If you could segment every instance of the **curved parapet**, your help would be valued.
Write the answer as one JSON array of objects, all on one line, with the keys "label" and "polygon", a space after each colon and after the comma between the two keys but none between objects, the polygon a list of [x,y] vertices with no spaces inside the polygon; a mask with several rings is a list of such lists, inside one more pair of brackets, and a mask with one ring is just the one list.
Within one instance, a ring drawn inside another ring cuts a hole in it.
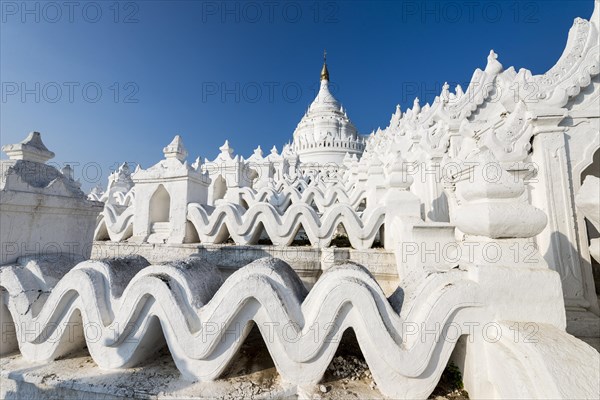
[{"label": "curved parapet", "polygon": [[374,378],[381,390],[389,396],[407,398],[426,398],[434,388],[455,344],[455,340],[423,340],[408,337],[404,328],[407,321],[431,326],[457,323],[481,303],[479,290],[474,282],[464,279],[464,272],[434,277],[432,286],[416,295],[400,315],[396,310],[404,308],[394,297],[388,300],[372,276],[362,267],[352,264],[337,266],[325,273],[308,295],[297,275],[287,264],[275,259],[260,259],[241,269],[223,282],[215,268],[196,258],[165,265],[148,266],[142,257],[101,261],[88,261],[78,264],[53,286],[36,265],[3,267],[0,273],[3,307],[7,308],[15,324],[19,348],[23,356],[30,361],[45,362],[61,357],[78,345],[86,344],[93,359],[101,368],[124,368],[138,364],[165,340],[178,368],[187,379],[204,381],[218,378],[241,345],[254,322],[258,326],[279,373],[285,380],[299,385],[314,384],[320,380],[334,355],[343,332],[350,328],[354,330]]},{"label": "curved parapet", "polygon": [[115,192],[112,197],[117,205],[121,205],[127,207],[133,204],[134,204],[135,196],[135,187],[133,187],[127,192]]},{"label": "curved parapet", "polygon": [[119,208],[123,208],[109,203],[106,203],[103,210],[98,217],[94,234],[94,240],[103,240],[110,239],[111,241],[118,242],[125,240],[132,236],[133,232],[134,207],[130,206],[123,210],[119,214]]},{"label": "curved parapet", "polygon": [[270,182],[269,186],[277,192],[281,192],[289,187],[297,189],[300,193],[311,187],[315,187],[325,191],[330,188],[339,185],[345,188],[347,191],[351,190],[351,186],[349,182],[345,182],[342,178],[343,174],[339,171],[335,172],[315,171],[308,171],[300,175],[293,176],[285,175],[280,179]]},{"label": "curved parapet", "polygon": [[252,188],[239,188],[238,191],[239,198],[245,202],[250,209],[255,204],[267,202],[277,208],[278,212],[284,213],[291,204],[304,203],[309,205],[314,204],[319,213],[323,213],[328,208],[337,203],[342,203],[350,205],[355,211],[366,197],[366,190],[355,190],[349,191],[340,184],[325,189],[310,186],[303,191],[301,191],[294,187],[288,186],[284,187],[279,191],[272,188],[263,188],[256,190]]},{"label": "curved parapet", "polygon": [[365,210],[361,215],[347,204],[335,204],[326,210],[324,214],[319,216],[312,207],[305,203],[293,204],[286,210],[284,214],[280,214],[274,206],[268,203],[258,203],[247,210],[237,205],[230,203],[220,204],[215,208],[191,202],[188,206],[188,219],[194,226],[202,243],[222,243],[230,237],[238,244],[254,244],[259,240],[263,227],[273,244],[281,246],[291,244],[300,228],[303,227],[311,244],[326,247],[330,244],[336,232],[337,227],[342,224],[347,232],[350,243],[355,249],[365,249],[371,247],[385,219],[385,208],[381,206]]},{"label": "curved parapet", "polygon": [[531,71],[524,69],[520,70],[515,79],[522,87],[533,87],[533,92],[531,88],[526,94],[524,89],[520,96],[524,101],[545,106],[563,107],[569,99],[579,94],[581,89],[591,84],[591,78],[600,73],[600,46],[599,41],[600,3],[595,0],[595,10],[589,21],[578,17],[574,20],[573,25],[569,32],[568,39],[562,55],[555,65],[544,74],[532,76]]}]

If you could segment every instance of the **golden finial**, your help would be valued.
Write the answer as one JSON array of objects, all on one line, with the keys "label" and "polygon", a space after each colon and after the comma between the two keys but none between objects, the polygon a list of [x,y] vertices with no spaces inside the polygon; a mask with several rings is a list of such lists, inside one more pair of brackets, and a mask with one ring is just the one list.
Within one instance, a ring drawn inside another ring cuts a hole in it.
[{"label": "golden finial", "polygon": [[321,73],[321,81],[324,80],[330,81],[329,80],[329,73],[327,67],[326,60],[326,56],[327,54],[325,49],[324,51],[324,62],[323,67]]}]

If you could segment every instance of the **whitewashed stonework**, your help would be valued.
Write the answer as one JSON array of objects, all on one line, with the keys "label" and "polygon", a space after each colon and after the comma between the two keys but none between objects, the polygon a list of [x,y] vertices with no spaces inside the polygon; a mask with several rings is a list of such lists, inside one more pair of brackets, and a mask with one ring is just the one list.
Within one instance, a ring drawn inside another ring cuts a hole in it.
[{"label": "whitewashed stonework", "polygon": [[[12,259],[0,268],[3,355],[18,349],[1,370],[5,382],[30,379],[16,367],[28,362],[53,365],[85,344],[95,365],[118,374],[136,366],[145,366],[165,343],[183,382],[197,382],[195,398],[214,397],[221,377],[256,324],[287,392],[268,392],[264,397],[313,397],[346,329],[353,329],[379,392],[388,398],[425,399],[432,393],[450,359],[462,370],[464,384],[471,398],[596,399],[600,393],[600,353],[574,336],[600,336],[600,326],[590,256],[598,257],[598,241],[590,227],[599,228],[597,163],[600,144],[600,2],[596,1],[591,20],[575,19],[564,54],[547,74],[533,75],[526,69],[505,68],[491,50],[484,69],[476,69],[466,90],[446,86],[432,104],[421,105],[418,99],[404,113],[398,106],[388,126],[363,139],[328,90],[329,74],[324,64],[320,92],[293,134],[293,142],[265,156],[260,146],[247,159],[236,154],[226,141],[215,160],[187,164],[187,152],[179,135],[164,149],[164,159],[148,169],[122,167],[110,177],[107,191],[95,190],[89,198],[105,202],[94,232],[97,247],[123,250],[137,244],[135,255],[56,264],[42,257]],[[206,248],[226,254],[231,248],[243,253],[244,266],[216,265],[198,255]],[[296,264],[271,257],[293,249],[305,260],[318,254],[310,286]],[[10,157],[29,157],[39,164],[48,156],[35,135],[27,148],[6,147]],[[163,397],[176,397],[185,393],[175,386]],[[97,212],[95,202],[87,202],[87,217]],[[372,260],[377,254],[386,256],[383,267]],[[176,257],[187,250],[198,250],[186,258]],[[160,264],[147,261],[160,252]],[[46,238],[54,232],[31,230]],[[91,382],[89,391],[103,392]],[[65,174],[58,181],[71,182]]]},{"label": "whitewashed stonework", "polygon": [[[580,189],[575,198],[577,207],[586,219],[596,229],[596,233],[600,231],[600,198],[598,195],[600,192],[600,179],[592,175],[588,175],[585,179]],[[600,238],[596,237],[591,239],[590,240],[589,253],[598,262],[600,262]]]},{"label": "whitewashed stonework", "polygon": [[33,256],[42,254],[47,255],[68,254],[79,260],[89,257],[92,249],[91,242],[93,236],[92,232],[97,214],[102,210],[102,203],[87,200],[85,194],[81,191],[79,182],[74,181],[71,167],[67,165],[60,171],[46,162],[55,156],[43,143],[38,132],[31,132],[22,143],[2,146],[2,151],[8,155],[10,159],[0,161],[1,172],[0,191],[0,216],[2,221],[0,225],[1,259],[2,264],[14,262],[20,257]]}]

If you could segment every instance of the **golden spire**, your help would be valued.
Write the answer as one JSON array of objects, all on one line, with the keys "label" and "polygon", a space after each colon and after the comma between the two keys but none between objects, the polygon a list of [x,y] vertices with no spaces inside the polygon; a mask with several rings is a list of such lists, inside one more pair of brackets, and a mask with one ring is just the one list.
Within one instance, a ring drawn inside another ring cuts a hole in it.
[{"label": "golden spire", "polygon": [[323,67],[321,73],[321,81],[325,80],[329,81],[329,73],[327,68],[326,59],[326,50],[324,50],[324,62]]}]

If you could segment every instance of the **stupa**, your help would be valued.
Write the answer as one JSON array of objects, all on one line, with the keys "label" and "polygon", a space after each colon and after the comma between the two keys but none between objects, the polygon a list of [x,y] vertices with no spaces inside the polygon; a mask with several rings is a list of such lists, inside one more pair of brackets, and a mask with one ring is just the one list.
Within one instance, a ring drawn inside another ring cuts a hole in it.
[{"label": "stupa", "polygon": [[326,165],[330,168],[341,165],[346,154],[361,156],[365,147],[365,139],[358,132],[356,128],[349,118],[345,109],[332,94],[329,87],[330,81],[330,75],[328,70],[325,51],[323,65],[320,77],[320,89],[316,97],[297,126],[293,134],[293,141],[289,149],[298,155],[302,170],[321,169]]}]

